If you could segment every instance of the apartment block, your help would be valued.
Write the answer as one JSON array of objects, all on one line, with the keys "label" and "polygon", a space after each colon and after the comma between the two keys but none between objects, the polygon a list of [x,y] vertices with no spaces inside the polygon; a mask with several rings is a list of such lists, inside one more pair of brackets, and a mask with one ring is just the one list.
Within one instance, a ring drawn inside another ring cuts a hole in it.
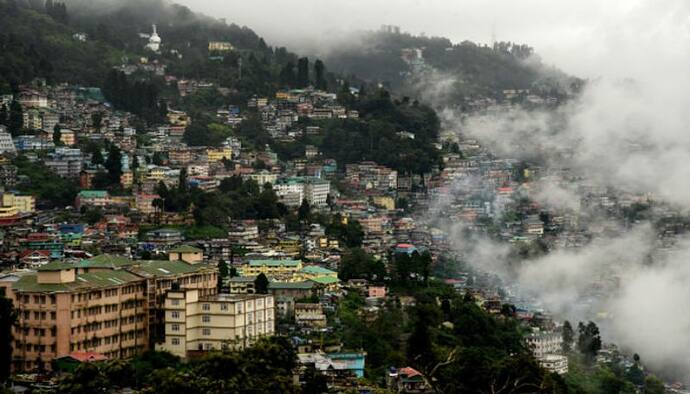
[{"label": "apartment block", "polygon": [[273,335],[275,331],[275,310],[273,296],[260,294],[218,294],[210,296],[202,296],[198,290],[172,290],[167,293],[164,306],[165,320],[165,342],[156,347],[160,350],[165,350],[181,357],[186,357],[191,353],[215,350],[244,348],[256,342],[260,337]]}]

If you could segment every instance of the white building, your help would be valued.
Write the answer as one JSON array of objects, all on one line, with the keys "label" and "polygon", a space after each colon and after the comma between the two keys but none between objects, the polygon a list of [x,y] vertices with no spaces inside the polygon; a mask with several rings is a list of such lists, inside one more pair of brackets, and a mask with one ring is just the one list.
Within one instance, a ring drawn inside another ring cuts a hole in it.
[{"label": "white building", "polygon": [[152,24],[153,31],[146,46],[146,48],[152,51],[157,52],[160,50],[161,39],[159,35],[157,33],[157,29],[155,23],[153,26]]},{"label": "white building", "polygon": [[6,130],[5,126],[0,125],[0,153],[16,153],[16,148],[13,141],[11,136]]},{"label": "white building", "polygon": [[560,374],[566,374],[568,371],[568,359],[566,356],[553,354],[550,354],[538,359],[539,364],[546,370]]},{"label": "white building", "polygon": [[563,340],[561,332],[546,332],[536,331],[527,336],[527,343],[536,358],[542,358],[549,354],[558,354],[562,352]]},{"label": "white building", "polygon": [[293,177],[278,180],[273,186],[274,191],[283,203],[288,206],[299,206],[305,198],[311,206],[320,207],[325,206],[330,189],[330,182],[318,178],[310,177]]}]

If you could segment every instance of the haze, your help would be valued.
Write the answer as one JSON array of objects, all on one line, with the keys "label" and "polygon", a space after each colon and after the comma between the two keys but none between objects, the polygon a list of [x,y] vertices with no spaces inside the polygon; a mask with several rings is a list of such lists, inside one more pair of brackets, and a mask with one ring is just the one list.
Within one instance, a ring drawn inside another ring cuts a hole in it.
[{"label": "haze", "polygon": [[623,71],[633,77],[649,66],[638,58],[641,53],[647,54],[650,60],[682,54],[688,50],[690,3],[682,0],[667,0],[662,3],[650,0],[624,1],[572,0],[563,1],[541,0],[383,0],[358,0],[338,1],[304,0],[297,2],[266,0],[247,2],[235,0],[183,0],[179,2],[195,10],[254,29],[272,45],[288,45],[292,50],[313,52],[315,48],[323,50],[327,48],[331,38],[340,37],[347,32],[364,29],[376,29],[382,24],[399,25],[404,32],[448,37],[455,42],[470,40],[482,43],[491,43],[492,35],[498,40],[526,43],[535,47],[538,54],[548,63],[553,64],[567,72],[583,77],[614,76]]}]

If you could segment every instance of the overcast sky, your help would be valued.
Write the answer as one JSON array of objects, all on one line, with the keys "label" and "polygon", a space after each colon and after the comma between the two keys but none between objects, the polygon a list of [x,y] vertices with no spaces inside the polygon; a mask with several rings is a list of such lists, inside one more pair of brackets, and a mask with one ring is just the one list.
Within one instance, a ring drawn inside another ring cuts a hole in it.
[{"label": "overcast sky", "polygon": [[491,43],[492,33],[499,40],[531,44],[547,63],[553,64],[571,73],[586,77],[611,76],[624,72],[634,76],[649,64],[641,58],[643,52],[656,59],[688,52],[690,2],[683,0],[625,0],[621,1],[581,0],[351,0],[342,1],[322,0],[301,0],[288,2],[283,0],[177,0],[195,10],[252,28],[274,45],[288,45],[296,50],[316,44],[322,44],[331,37],[342,36],[344,32],[360,29],[376,29],[382,24],[399,25],[403,31],[448,37],[456,42],[467,39],[483,43]]}]

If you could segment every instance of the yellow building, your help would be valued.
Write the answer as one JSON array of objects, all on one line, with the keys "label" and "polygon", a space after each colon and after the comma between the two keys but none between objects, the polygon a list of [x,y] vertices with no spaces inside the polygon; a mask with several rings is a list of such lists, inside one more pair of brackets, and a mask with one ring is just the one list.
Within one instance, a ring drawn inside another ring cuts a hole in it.
[{"label": "yellow building", "polygon": [[165,350],[183,358],[194,352],[235,348],[240,349],[251,345],[261,337],[273,335],[275,331],[275,312],[273,296],[260,294],[218,294],[210,296],[201,296],[197,290],[188,290],[184,291],[171,291],[167,293],[164,305],[165,341],[156,347],[160,350]]},{"label": "yellow building", "polygon": [[73,130],[67,129],[61,129],[60,140],[64,145],[68,146],[72,146],[76,144],[76,140],[75,133]]},{"label": "yellow building", "polygon": [[211,52],[228,52],[233,50],[234,49],[233,45],[229,42],[217,41],[211,41],[208,45],[208,51]]},{"label": "yellow building", "polygon": [[174,261],[178,260],[193,264],[199,263],[203,261],[203,250],[192,246],[186,245],[181,245],[169,251],[169,260]]},{"label": "yellow building", "polygon": [[378,206],[382,207],[388,210],[395,210],[395,201],[392,197],[388,196],[374,196],[373,199],[373,203]]},{"label": "yellow building", "polygon": [[207,150],[207,159],[209,163],[212,163],[222,161],[223,159],[230,160],[232,159],[232,149],[229,147],[222,147],[224,148],[210,149]]},{"label": "yellow building", "polygon": [[128,188],[132,186],[134,178],[132,171],[126,171],[121,174],[120,179],[120,183],[123,188]]},{"label": "yellow building", "polygon": [[16,208],[17,213],[31,213],[35,212],[35,197],[28,195],[18,195],[11,193],[4,193],[2,196],[2,203],[3,207]]},{"label": "yellow building", "polygon": [[269,277],[284,276],[290,276],[302,269],[302,262],[299,260],[250,260],[244,264],[240,270],[242,276],[255,276],[262,273]]}]

